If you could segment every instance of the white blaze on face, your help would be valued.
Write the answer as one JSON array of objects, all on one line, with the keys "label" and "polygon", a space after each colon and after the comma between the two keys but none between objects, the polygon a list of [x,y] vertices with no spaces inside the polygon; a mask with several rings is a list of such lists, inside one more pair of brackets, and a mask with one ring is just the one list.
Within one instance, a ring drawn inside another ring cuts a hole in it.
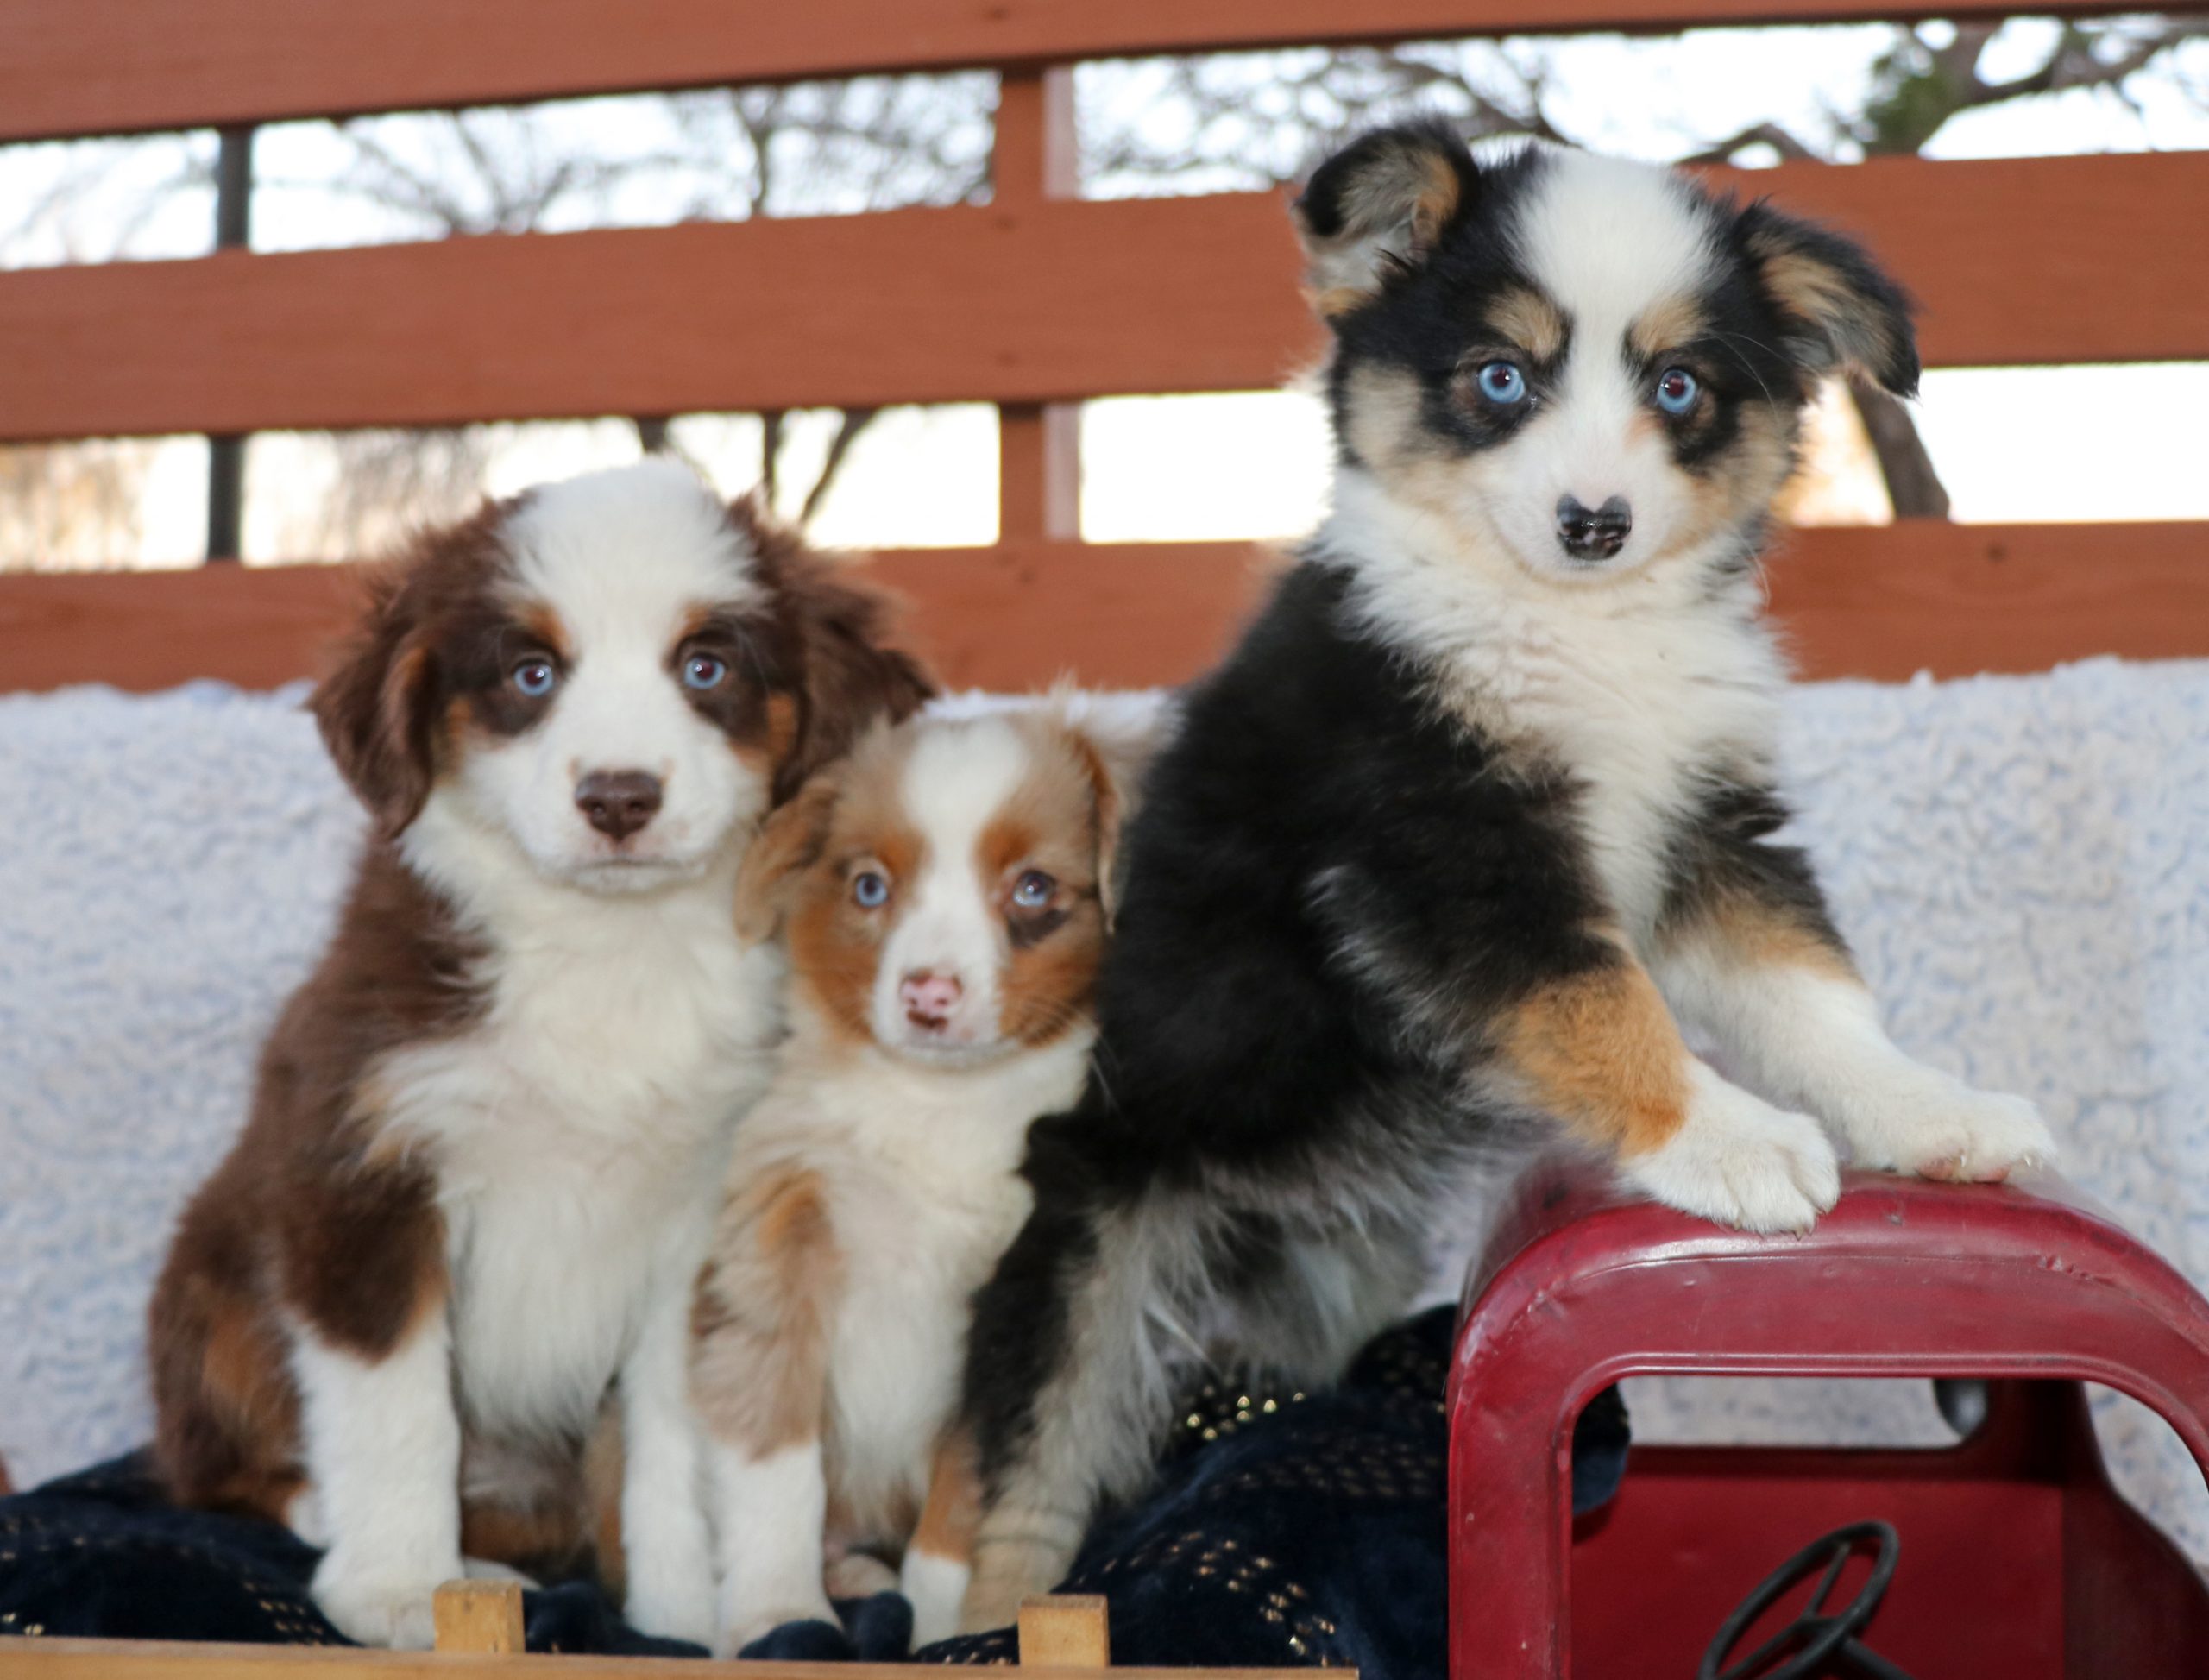
[{"label": "white blaze on face", "polygon": [[[1010,946],[991,882],[983,879],[982,839],[1030,771],[1029,749],[1020,733],[1004,719],[983,718],[965,725],[922,733],[904,766],[900,798],[924,849],[916,879],[897,884],[898,911],[880,953],[870,1010],[877,1041],[899,1050],[958,1055],[988,1051],[1000,1042],[1003,973]],[[923,975],[955,982],[956,993],[941,1029],[919,1026],[909,1018],[904,982]]]},{"label": "white blaze on face", "polygon": [[[503,533],[515,564],[514,606],[550,609],[565,639],[566,667],[545,716],[512,740],[475,742],[463,757],[459,781],[480,815],[505,829],[542,870],[564,879],[616,890],[702,868],[737,827],[765,811],[769,790],[685,695],[675,652],[694,614],[702,608],[747,605],[764,598],[747,545],[707,488],[679,462],[653,461],[575,479],[532,494]],[[577,803],[577,784],[596,773],[643,772],[658,781],[662,804],[649,823],[619,845],[594,828]],[[724,682],[750,680],[733,670]]]},{"label": "white blaze on face", "polygon": [[[1539,573],[1563,577],[1614,575],[1658,554],[1680,523],[1687,485],[1649,403],[1641,373],[1628,361],[1628,330],[1646,311],[1702,289],[1714,259],[1708,223],[1665,170],[1573,151],[1552,154],[1514,230],[1520,263],[1571,323],[1570,341],[1558,387],[1515,437],[1484,456],[1479,475],[1486,510],[1520,562]],[[1592,568],[1570,561],[1558,540],[1558,507],[1567,495],[1591,510],[1618,496],[1630,507],[1632,531],[1616,557]]]}]

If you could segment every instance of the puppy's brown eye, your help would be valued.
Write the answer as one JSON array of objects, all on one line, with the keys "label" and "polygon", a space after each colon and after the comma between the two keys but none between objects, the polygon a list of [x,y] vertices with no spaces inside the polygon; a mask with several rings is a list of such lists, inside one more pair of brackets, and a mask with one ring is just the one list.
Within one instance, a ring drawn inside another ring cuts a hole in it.
[{"label": "puppy's brown eye", "polygon": [[1017,908],[1028,910],[1042,909],[1048,905],[1055,891],[1056,884],[1054,878],[1041,871],[1030,870],[1023,873],[1016,884],[1011,897],[1011,902]]}]

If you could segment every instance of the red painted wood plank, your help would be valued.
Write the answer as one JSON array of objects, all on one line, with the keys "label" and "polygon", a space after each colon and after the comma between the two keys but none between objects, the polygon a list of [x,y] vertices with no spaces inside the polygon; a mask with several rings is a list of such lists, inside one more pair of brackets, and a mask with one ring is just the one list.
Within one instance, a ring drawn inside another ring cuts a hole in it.
[{"label": "red painted wood plank", "polygon": [[[1666,30],[1689,25],[1999,16],[2015,9],[2007,0],[1115,0],[1111,5],[1046,0],[626,0],[614,11],[599,0],[0,0],[0,141],[158,130],[604,93],[992,66],[1018,67],[1079,60],[1277,46],[1537,32]],[[2111,0],[2059,7],[2073,16],[2124,9]]]},{"label": "red painted wood plank", "polygon": [[[1948,677],[1984,670],[2020,672],[2105,652],[2140,658],[2209,656],[2209,522],[1986,526],[1911,521],[1893,526],[1794,532],[1771,565],[1773,607],[1806,678],[1905,679],[1922,669]],[[876,558],[869,570],[907,602],[906,632],[949,685],[1018,689],[1045,685],[1063,675],[1111,686],[1180,683],[1203,671],[1222,653],[1259,599],[1275,556],[1244,544],[1080,544],[1042,543],[993,549],[903,551]],[[202,676],[263,687],[308,674],[352,608],[354,580],[345,567],[219,568],[182,572],[0,576],[0,689],[41,689],[93,680],[143,692]]]},{"label": "red painted wood plank", "polygon": [[[1320,342],[1298,294],[1298,258],[1279,196],[1251,192],[1199,198],[914,210],[859,217],[451,240],[437,243],[0,274],[0,439],[301,427],[447,425],[475,420],[971,400],[1033,404],[1122,393],[1250,389],[1272,386],[1316,354]],[[1748,179],[1778,201],[1860,231],[1923,299],[1927,358],[1950,365],[2209,357],[2209,217],[2173,216],[2172,206],[2209,203],[2209,152],[2063,159],[1789,167]]]}]

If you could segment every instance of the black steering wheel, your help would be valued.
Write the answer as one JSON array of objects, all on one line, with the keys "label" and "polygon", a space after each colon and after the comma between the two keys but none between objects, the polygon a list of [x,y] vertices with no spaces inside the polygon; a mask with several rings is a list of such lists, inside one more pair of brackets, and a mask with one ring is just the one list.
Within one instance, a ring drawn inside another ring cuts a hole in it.
[{"label": "black steering wheel", "polygon": [[[1854,1637],[1871,1620],[1895,1572],[1900,1546],[1895,1528],[1884,1521],[1868,1520],[1838,1528],[1803,1550],[1768,1576],[1729,1617],[1706,1649],[1696,1680],[1813,1680],[1835,1657],[1872,1680],[1910,1680],[1904,1671],[1861,1645]],[[1822,1567],[1823,1573],[1802,1610],[1787,1625],[1743,1658],[1728,1665],[1726,1660],[1749,1628],[1784,1595]],[[1852,1557],[1868,1547],[1874,1552],[1870,1576],[1847,1605],[1828,1612],[1825,1604]]]}]

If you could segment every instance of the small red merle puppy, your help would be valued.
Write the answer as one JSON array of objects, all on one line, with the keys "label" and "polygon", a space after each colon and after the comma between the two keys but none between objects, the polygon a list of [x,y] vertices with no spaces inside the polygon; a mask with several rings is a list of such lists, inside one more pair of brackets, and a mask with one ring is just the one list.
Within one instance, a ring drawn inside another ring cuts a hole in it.
[{"label": "small red merle puppy", "polygon": [[[1544,148],[1483,166],[1438,125],[1370,133],[1318,169],[1297,207],[1316,306],[1335,337],[1327,385],[1339,461],[1332,513],[1226,664],[1195,688],[1130,832],[1123,909],[1100,980],[1098,1069],[1076,1111],[1037,1123],[1027,1166],[1037,1207],[979,1303],[967,1385],[990,1494],[965,1620],[991,1627],[1060,1576],[1098,1501],[1139,1484],[1166,1413],[1172,1364],[1194,1346],[1322,1381],[1410,1299],[1470,1167],[1528,1136],[1562,1132],[1614,1159],[1627,1180],[1678,1209],[1757,1231],[1803,1230],[1839,1193],[1835,1136],[1860,1164],[1958,1180],[1993,1180],[2051,1148],[2034,1110],[1919,1065],[1888,1041],[1802,853],[1773,838],[1787,819],[1772,771],[1783,664],[1760,613],[1758,557],[1816,381],[1846,368],[1906,394],[1919,370],[1904,296],[1841,238],[1658,169]],[[1689,1049],[1683,1029],[1714,1045],[1732,1078]]]},{"label": "small red merle puppy", "polygon": [[780,1026],[781,957],[734,929],[735,879],[763,817],[876,720],[908,714],[926,694],[914,664],[876,642],[877,604],[741,505],[725,507],[679,464],[658,461],[538,489],[426,538],[378,581],[362,629],[312,704],[331,755],[376,823],[330,947],[267,1041],[247,1129],[186,1211],[149,1311],[159,1463],[179,1501],[278,1518],[327,1550],[313,1582],[318,1604],[344,1633],[364,1643],[428,1646],[432,1591],[472,1557],[515,1563],[572,1557],[599,1531],[584,1461],[604,1406],[626,1450],[618,1506],[631,1620],[651,1633],[710,1640],[714,1594],[686,1393],[688,1318],[732,1123],[765,1086]]}]

